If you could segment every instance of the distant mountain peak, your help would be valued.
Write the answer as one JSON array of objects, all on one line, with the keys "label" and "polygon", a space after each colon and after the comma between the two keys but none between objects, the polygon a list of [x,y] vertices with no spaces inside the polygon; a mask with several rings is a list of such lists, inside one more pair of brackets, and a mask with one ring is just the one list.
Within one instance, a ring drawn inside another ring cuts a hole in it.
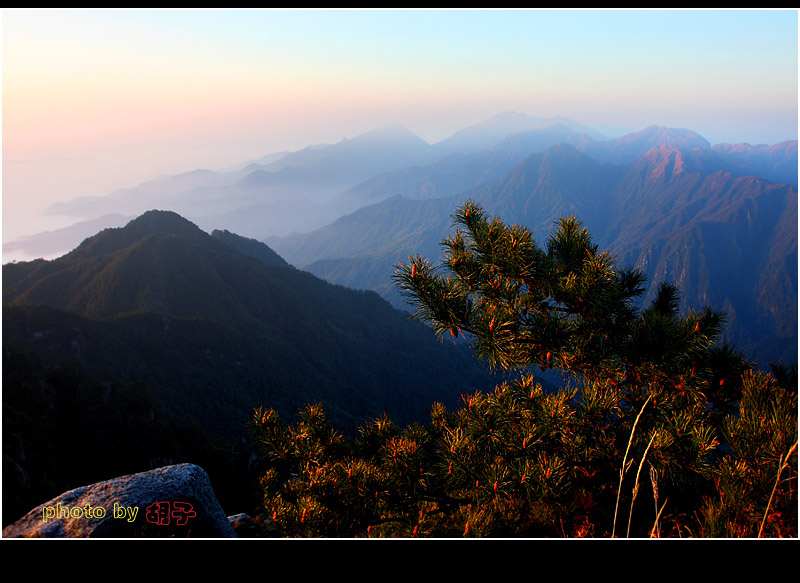
[{"label": "distant mountain peak", "polygon": [[173,211],[165,210],[149,210],[132,220],[123,228],[130,231],[135,231],[140,234],[153,233],[195,233],[201,230],[195,224]]},{"label": "distant mountain peak", "polygon": [[647,162],[650,167],[648,173],[648,179],[655,181],[669,178],[682,173],[686,170],[686,166],[683,155],[679,149],[662,144],[652,148],[645,153],[642,159]]},{"label": "distant mountain peak", "polygon": [[661,145],[661,144],[679,148],[692,148],[696,147],[705,148],[709,148],[710,144],[706,139],[692,130],[676,128],[670,128],[665,126],[655,125],[651,125],[638,132],[633,132],[614,141],[621,143],[626,142],[644,142]]},{"label": "distant mountain peak", "polygon": [[86,239],[75,249],[65,256],[74,260],[90,255],[95,255],[111,253],[128,246],[138,241],[154,235],[178,235],[192,237],[206,234],[193,223],[175,212],[162,210],[149,210],[135,218],[122,227],[106,229]]},{"label": "distant mountain peak", "polygon": [[435,145],[439,150],[449,153],[456,152],[467,153],[494,147],[498,143],[512,136],[537,131],[563,132],[568,131],[585,135],[593,139],[602,139],[601,135],[592,129],[567,118],[559,117],[541,118],[514,111],[507,111],[495,115],[480,123],[461,129]]},{"label": "distant mountain peak", "polygon": [[572,145],[565,142],[563,142],[547,148],[543,153],[547,156],[553,158],[561,158],[569,160],[573,160],[577,158],[584,159],[589,158],[585,154],[579,151]]},{"label": "distant mountain peak", "polygon": [[357,142],[411,140],[419,142],[425,142],[422,138],[418,136],[410,130],[401,122],[397,121],[371,130],[356,136],[346,141],[353,142]]}]

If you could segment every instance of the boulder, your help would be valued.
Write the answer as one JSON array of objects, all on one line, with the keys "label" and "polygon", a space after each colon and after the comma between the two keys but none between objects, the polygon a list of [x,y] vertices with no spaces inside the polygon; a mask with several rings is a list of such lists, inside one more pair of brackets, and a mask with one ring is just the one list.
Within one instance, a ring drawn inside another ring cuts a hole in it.
[{"label": "boulder", "polygon": [[178,537],[205,538],[237,537],[214,493],[207,472],[193,464],[177,464],[126,476],[74,489],[35,508],[19,520],[3,529],[3,537],[66,537],[91,538]]}]

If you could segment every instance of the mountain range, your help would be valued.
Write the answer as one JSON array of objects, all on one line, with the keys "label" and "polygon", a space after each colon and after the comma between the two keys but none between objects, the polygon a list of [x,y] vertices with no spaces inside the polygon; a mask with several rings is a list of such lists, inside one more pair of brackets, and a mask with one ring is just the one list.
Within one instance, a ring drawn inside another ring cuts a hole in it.
[{"label": "mountain range", "polygon": [[497,381],[459,344],[437,342],[428,329],[410,320],[391,278],[395,264],[416,252],[436,262],[456,207],[472,199],[507,223],[525,224],[542,245],[561,216],[574,215],[587,227],[598,245],[615,253],[618,264],[638,266],[648,276],[649,290],[641,302],[649,302],[661,280],[679,285],[682,311],[710,306],[727,312],[726,339],[763,367],[771,360],[797,361],[797,140],[770,145],[712,144],[691,130],[652,126],[611,140],[576,122],[505,113],[430,145],[397,123],[335,144],[270,154],[223,171],[198,170],[155,180],[102,197],[88,197],[55,205],[50,212],[75,218],[74,226],[6,244],[4,249],[56,257],[3,264],[3,377],[4,521],[68,488],[169,462],[205,460],[215,476],[230,476],[230,456],[247,442],[244,426],[258,405],[276,409],[287,419],[308,402],[321,402],[334,426],[346,432],[384,413],[400,425],[427,419],[434,400],[456,408],[462,394],[493,387]]},{"label": "mountain range", "polygon": [[256,406],[274,407],[289,418],[306,403],[321,401],[338,427],[351,429],[367,419],[388,413],[402,423],[425,419],[434,400],[456,406],[462,393],[471,392],[491,377],[460,346],[438,344],[428,331],[370,291],[357,291],[331,284],[292,267],[264,244],[220,229],[208,234],[172,211],[148,211],[122,228],[105,229],[61,258],[3,265],[3,343],[36,353],[45,363],[74,362],[98,378],[147,382],[155,399],[178,417],[189,414],[214,433],[239,435]]},{"label": "mountain range", "polygon": [[[575,215],[584,223],[600,245],[616,254],[620,262],[642,268],[654,290],[658,281],[671,280],[679,285],[684,311],[711,305],[727,311],[726,340],[751,353],[762,365],[772,359],[797,360],[797,142],[789,142],[772,146],[712,146],[693,131],[653,127],[614,140],[598,142],[556,125],[546,129],[515,134],[472,156],[450,157],[428,167],[395,172],[363,184],[343,195],[373,202],[315,231],[266,240],[286,260],[327,280],[355,288],[376,290],[398,307],[402,304],[389,282],[395,264],[413,252],[435,259],[439,257],[441,240],[450,232],[450,213],[467,199],[481,203],[486,211],[510,223],[526,224],[544,242],[559,216]],[[464,187],[472,176],[474,187]]]},{"label": "mountain range", "polygon": [[331,145],[311,146],[299,151],[264,157],[225,171],[197,170],[173,176],[164,177],[129,188],[121,189],[105,196],[84,197],[52,205],[47,214],[71,217],[83,220],[93,219],[104,214],[135,216],[153,208],[173,210],[208,231],[221,227],[245,236],[282,235],[323,225],[339,215],[339,211],[331,200],[336,194],[382,172],[417,164],[427,164],[436,158],[432,146],[399,124],[392,124]]},{"label": "mountain range", "polygon": [[438,342],[429,331],[370,291],[357,291],[329,283],[293,267],[263,243],[221,229],[208,233],[172,211],[148,211],[121,227],[103,229],[60,258],[3,265],[3,521],[5,525],[34,506],[79,485],[181,461],[202,464],[233,508],[257,506],[254,462],[247,426],[257,408],[275,409],[288,423],[307,405],[320,402],[335,430],[352,434],[365,421],[387,415],[400,426],[429,419],[434,401],[453,409],[461,404],[461,395],[493,386],[498,380],[474,360],[464,345]]},{"label": "mountain range", "polygon": [[376,291],[397,307],[404,308],[389,282],[394,265],[412,252],[438,258],[440,241],[450,230],[450,214],[463,200],[474,199],[503,220],[527,225],[543,240],[561,215],[576,215],[590,230],[596,241],[616,254],[621,261],[643,268],[653,285],[666,278],[679,283],[685,310],[711,303],[728,313],[727,340],[756,353],[759,361],[775,358],[796,360],[797,272],[796,252],[797,140],[770,145],[712,144],[692,130],[652,126],[610,140],[584,125],[562,118],[541,119],[510,111],[459,131],[442,141],[431,145],[397,123],[336,143],[269,155],[224,171],[199,170],[160,179],[102,197],[83,198],[53,206],[49,211],[81,219],[72,231],[43,234],[13,243],[28,249],[76,245],[87,230],[109,221],[111,227],[150,208],[170,208],[209,232],[219,227],[266,243],[293,265],[339,285]]}]

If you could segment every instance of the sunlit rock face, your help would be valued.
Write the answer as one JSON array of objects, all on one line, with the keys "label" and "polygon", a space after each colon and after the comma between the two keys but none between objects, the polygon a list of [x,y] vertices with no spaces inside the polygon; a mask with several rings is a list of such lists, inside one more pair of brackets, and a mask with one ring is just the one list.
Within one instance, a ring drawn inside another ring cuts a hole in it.
[{"label": "sunlit rock face", "polygon": [[159,468],[146,472],[124,476],[69,491],[35,508],[17,522],[3,529],[3,537],[72,538],[189,537],[194,538],[216,538],[236,536],[214,493],[207,472],[193,464],[179,464]]}]

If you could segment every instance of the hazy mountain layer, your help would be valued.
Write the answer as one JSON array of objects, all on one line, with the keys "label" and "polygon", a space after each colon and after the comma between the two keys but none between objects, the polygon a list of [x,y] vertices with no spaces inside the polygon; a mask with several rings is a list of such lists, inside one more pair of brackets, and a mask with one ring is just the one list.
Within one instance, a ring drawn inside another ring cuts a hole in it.
[{"label": "hazy mountain layer", "polygon": [[[770,345],[772,355],[758,349],[758,359],[796,359],[797,237],[797,189],[789,184],[776,184],[751,176],[731,158],[716,150],[694,147],[684,150],[665,144],[653,146],[634,162],[625,165],[602,163],[566,143],[528,157],[499,180],[490,181],[451,197],[430,201],[395,198],[361,209],[315,232],[270,242],[287,260],[335,283],[378,291],[394,302],[398,300],[387,284],[394,264],[411,253],[420,253],[434,259],[440,255],[436,245],[449,231],[449,214],[466,199],[473,199],[507,222],[528,225],[542,243],[550,233],[554,221],[564,215],[575,215],[584,222],[598,243],[616,253],[622,262],[643,268],[652,284],[667,278],[679,284],[683,295],[683,309],[698,308],[708,304],[728,311],[727,338],[741,347],[755,350],[760,345]],[[679,132],[651,131],[640,134],[641,143],[650,143],[653,134],[669,138],[666,142],[694,144],[695,137]],[[632,151],[635,139],[621,140],[624,151]],[[608,150],[609,158],[623,157]]]},{"label": "hazy mountain layer", "polygon": [[330,145],[314,146],[273,158],[266,157],[263,164],[254,162],[230,171],[199,170],[151,181],[135,187],[122,189],[105,196],[85,197],[53,205],[49,210],[50,214],[87,218],[92,218],[104,213],[140,214],[151,208],[165,208],[185,216],[204,229],[223,228],[241,234],[254,236],[285,235],[297,230],[313,229],[340,215],[335,207],[329,205],[331,197],[377,174],[413,165],[430,163],[436,156],[429,144],[400,125],[394,124]]},{"label": "hazy mountain layer", "polygon": [[[625,164],[635,161],[655,144],[685,149],[710,149],[707,141],[694,132],[654,126],[610,140],[590,128],[564,118],[541,119],[510,111],[455,133],[450,137],[432,146],[397,123],[330,145],[310,146],[300,151],[275,153],[221,171],[197,170],[160,178],[104,196],[85,197],[52,205],[50,213],[78,218],[86,225],[93,220],[98,228],[119,226],[119,222],[102,217],[108,213],[134,216],[154,207],[176,211],[208,232],[217,228],[264,240],[297,232],[310,232],[364,206],[398,194],[416,198],[444,197],[463,192],[490,180],[498,179],[529,155],[564,142],[602,162]],[[797,141],[773,145],[723,144],[712,147],[717,154],[729,160],[734,175],[754,175],[765,180],[797,185]],[[34,235],[8,244],[6,251],[19,250],[16,260],[42,255],[53,257],[74,248],[88,233],[78,228]]]},{"label": "hazy mountain layer", "polygon": [[[796,231],[797,141],[772,145],[720,144],[713,146],[692,130],[653,126],[610,140],[568,119],[537,119],[511,111],[460,131],[432,146],[399,125],[385,127],[342,142],[266,157],[225,172],[196,171],[157,180],[107,196],[75,200],[52,211],[85,214],[157,207],[181,211],[207,232],[219,228],[265,240],[290,262],[338,283],[377,291],[396,302],[389,280],[393,264],[413,251],[436,256],[452,210],[467,198],[477,199],[505,220],[523,223],[546,236],[554,220],[564,214],[575,214],[591,229],[598,241],[646,270],[654,281],[669,276],[683,283],[686,308],[710,301],[721,302],[731,314],[731,338],[747,345],[797,328],[792,313],[796,295]],[[733,291],[733,281],[748,281],[747,291]],[[30,239],[29,244],[47,242],[48,237]],[[728,248],[714,242],[730,238]]]}]

